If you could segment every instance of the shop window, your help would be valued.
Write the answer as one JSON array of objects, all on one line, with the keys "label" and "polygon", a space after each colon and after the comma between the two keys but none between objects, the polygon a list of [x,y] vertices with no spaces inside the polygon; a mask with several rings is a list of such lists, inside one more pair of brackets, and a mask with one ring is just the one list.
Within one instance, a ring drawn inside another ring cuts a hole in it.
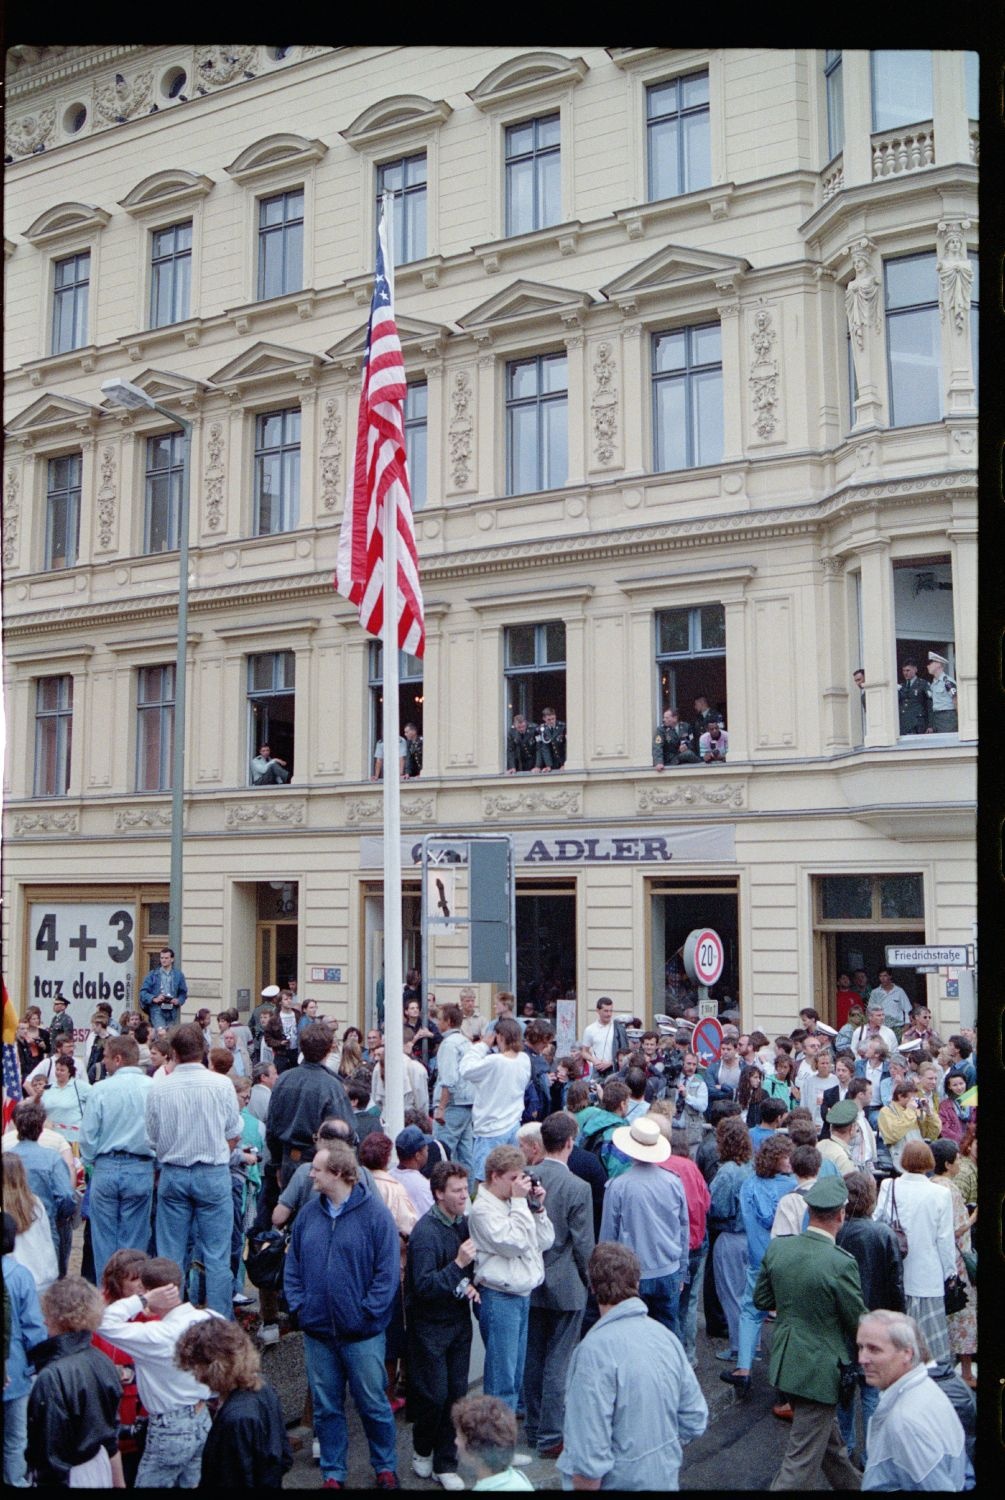
[{"label": "shop window", "polygon": [[250,762],[264,743],[269,746],[272,758],[283,760],[291,777],[294,769],[295,703],[295,658],[291,651],[251,655],[248,660],[248,688],[247,693],[249,720],[248,780],[251,784]]},{"label": "shop window", "polygon": [[[921,873],[902,873],[821,875],[814,878],[815,1004],[827,1024],[837,1024],[835,996],[838,976],[846,974],[855,984],[855,970],[863,970],[869,990],[877,986],[879,970],[887,967],[886,946],[915,945],[924,941],[924,883]],[[913,1002],[928,1003],[925,976],[909,969],[890,969],[895,983],[902,987]]]},{"label": "shop window", "polygon": [[696,986],[687,976],[683,962],[682,951],[689,933],[696,928],[709,926],[721,936],[724,947],[724,966],[720,980],[710,989],[710,998],[718,1000],[720,1011],[738,1009],[741,1002],[738,903],[736,881],[697,878],[693,880],[650,881],[650,1003],[647,1024],[655,1015],[664,1014],[676,1019],[699,1001]]},{"label": "shop window", "polygon": [[[423,733],[423,660],[400,650],[398,654],[399,694],[399,739],[404,739],[405,725],[414,724],[420,741]],[[377,747],[383,741],[383,644],[371,641],[369,683],[371,711],[370,752],[369,768],[373,771]],[[416,754],[418,754],[418,770],[421,770],[421,749],[407,751],[405,770],[412,766],[411,774],[416,774]]]},{"label": "shop window", "polygon": [[577,979],[576,946],[576,883],[532,883],[518,880],[516,892],[516,955],[518,1008],[530,999],[539,1014],[547,1014],[554,1023],[554,1010],[545,1010],[548,1003],[576,993]]},{"label": "shop window", "polygon": [[656,616],[656,668],[658,687],[657,722],[665,709],[675,709],[683,722],[693,723],[695,700],[700,696],[706,698],[710,708],[717,710],[728,726],[726,679],[725,611],[720,603],[688,608],[677,608],[658,612]]}]

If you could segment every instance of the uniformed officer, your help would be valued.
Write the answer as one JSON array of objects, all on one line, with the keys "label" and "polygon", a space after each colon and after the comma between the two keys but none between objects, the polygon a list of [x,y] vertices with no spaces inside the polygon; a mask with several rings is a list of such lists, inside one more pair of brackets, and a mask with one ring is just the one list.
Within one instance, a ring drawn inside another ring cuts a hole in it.
[{"label": "uniformed officer", "polygon": [[407,780],[420,776],[422,771],[423,751],[423,739],[418,733],[417,726],[410,722],[404,726],[403,733],[405,744],[404,775]]},{"label": "uniformed officer", "polygon": [[695,716],[691,736],[691,747],[696,756],[700,758],[701,752],[700,744],[702,734],[706,733],[713,722],[723,724],[723,717],[717,710],[709,707],[707,698],[703,695],[699,695],[694,699]]},{"label": "uniformed officer", "polygon": [[524,714],[516,714],[507,735],[507,774],[532,771],[535,767],[537,725],[529,724]]},{"label": "uniformed officer", "polygon": [[666,766],[673,766],[686,763],[697,763],[698,758],[690,747],[690,725],[680,723],[678,713],[671,708],[663,711],[662,722],[656,729],[653,744],[653,763],[656,770],[661,772]]},{"label": "uniformed officer", "polygon": [[946,674],[947,659],[936,652],[929,651],[927,669],[932,679],[930,688],[931,702],[931,722],[927,732],[932,733],[956,732],[958,728],[958,718],[957,705],[958,691],[956,682]]},{"label": "uniformed officer", "polygon": [[542,722],[537,731],[536,738],[536,761],[534,770],[544,772],[560,769],[564,766],[567,752],[566,731],[565,723],[557,720],[556,712],[548,706],[542,710]]},{"label": "uniformed officer", "polygon": [[917,662],[909,659],[902,664],[902,681],[898,686],[898,698],[900,735],[922,734],[928,731],[931,708],[931,692],[927,683],[919,678]]}]

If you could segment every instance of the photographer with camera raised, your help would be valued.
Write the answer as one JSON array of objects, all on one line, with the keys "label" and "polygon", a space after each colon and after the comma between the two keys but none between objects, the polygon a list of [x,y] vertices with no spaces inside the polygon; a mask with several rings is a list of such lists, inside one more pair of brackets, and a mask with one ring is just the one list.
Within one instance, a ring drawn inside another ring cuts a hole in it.
[{"label": "photographer with camera raised", "polygon": [[537,746],[535,764],[533,770],[541,772],[563,769],[566,760],[567,748],[565,722],[558,721],[554,709],[546,706],[542,712],[542,724],[537,728],[536,739]]}]

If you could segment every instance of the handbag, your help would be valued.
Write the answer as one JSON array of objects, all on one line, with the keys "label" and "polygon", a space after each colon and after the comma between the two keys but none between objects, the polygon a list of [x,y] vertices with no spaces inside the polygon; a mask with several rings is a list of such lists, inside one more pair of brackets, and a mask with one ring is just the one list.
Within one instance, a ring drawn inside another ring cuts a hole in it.
[{"label": "handbag", "polygon": [[895,1198],[895,1179],[891,1182],[890,1199],[890,1216],[888,1221],[896,1239],[902,1258],[906,1257],[909,1248],[907,1234],[899,1218]]},{"label": "handbag", "polygon": [[945,1311],[948,1316],[962,1311],[968,1303],[969,1298],[965,1283],[956,1273],[945,1279],[944,1290]]},{"label": "handbag", "polygon": [[270,1228],[249,1237],[246,1261],[246,1270],[249,1281],[261,1290],[277,1290],[282,1286],[285,1257],[290,1238],[289,1231]]}]

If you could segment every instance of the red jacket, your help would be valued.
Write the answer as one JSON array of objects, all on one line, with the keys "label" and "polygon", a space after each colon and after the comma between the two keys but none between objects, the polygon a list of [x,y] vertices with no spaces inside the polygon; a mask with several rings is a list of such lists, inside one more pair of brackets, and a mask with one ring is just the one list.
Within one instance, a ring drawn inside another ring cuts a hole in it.
[{"label": "red jacket", "polygon": [[705,1239],[707,1214],[710,1204],[710,1192],[701,1171],[691,1158],[673,1155],[660,1165],[663,1169],[674,1173],[680,1178],[687,1203],[689,1218],[689,1252],[698,1249]]}]

